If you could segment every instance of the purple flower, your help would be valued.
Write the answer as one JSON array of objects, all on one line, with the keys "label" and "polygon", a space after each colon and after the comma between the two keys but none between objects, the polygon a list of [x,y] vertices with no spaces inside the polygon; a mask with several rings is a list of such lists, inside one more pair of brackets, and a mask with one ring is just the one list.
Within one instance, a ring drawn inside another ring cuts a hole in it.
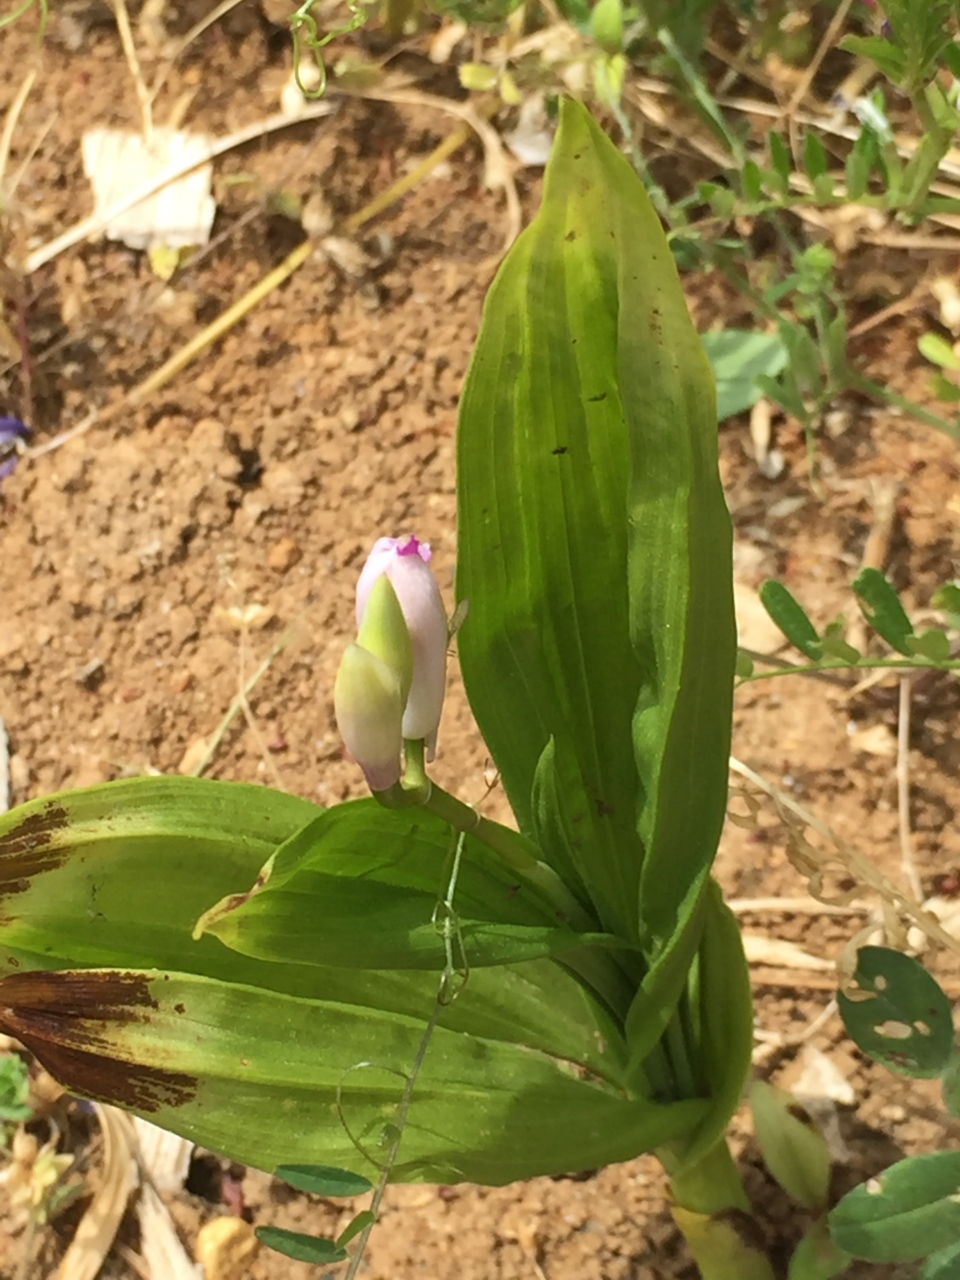
[{"label": "purple flower", "polygon": [[358,579],[356,605],[357,623],[361,626],[372,586],[381,575],[386,575],[396,593],[411,640],[413,659],[413,676],[403,715],[402,736],[408,740],[425,740],[429,759],[433,758],[444,695],[448,635],[446,614],[437,584],[429,567],[431,553],[429,545],[411,536],[403,539],[382,537],[375,544]]},{"label": "purple flower", "polygon": [[30,430],[20,420],[13,417],[0,417],[0,480],[12,474],[19,459],[19,443],[26,441],[30,434]]}]

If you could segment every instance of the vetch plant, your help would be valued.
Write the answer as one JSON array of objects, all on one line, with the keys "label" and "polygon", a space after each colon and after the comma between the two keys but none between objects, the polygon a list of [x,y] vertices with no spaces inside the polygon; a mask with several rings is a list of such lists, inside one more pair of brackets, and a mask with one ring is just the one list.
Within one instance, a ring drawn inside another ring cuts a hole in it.
[{"label": "vetch plant", "polygon": [[724,1137],[749,1072],[752,1031],[750,986],[738,928],[710,874],[725,814],[736,651],[730,525],[717,471],[717,408],[711,371],[687,312],[671,252],[639,178],[583,108],[564,101],[539,213],[511,250],[492,287],[459,409],[457,598],[470,604],[458,643],[466,692],[517,823],[496,824],[432,782],[426,773],[442,706],[447,620],[421,544],[414,538],[380,540],[359,579],[356,641],[347,646],[334,691],[338,724],[374,795],[326,809],[266,788],[177,777],[132,779],[35,800],[0,817],[0,1028],[22,1041],[68,1089],[127,1108],[233,1158],[315,1186],[378,1186],[373,1206],[333,1242],[266,1234],[273,1246],[327,1263],[358,1252],[386,1180],[490,1183],[590,1169],[653,1150],[668,1171],[672,1209],[705,1278],[773,1276],[755,1233],[741,1229],[752,1211]]}]

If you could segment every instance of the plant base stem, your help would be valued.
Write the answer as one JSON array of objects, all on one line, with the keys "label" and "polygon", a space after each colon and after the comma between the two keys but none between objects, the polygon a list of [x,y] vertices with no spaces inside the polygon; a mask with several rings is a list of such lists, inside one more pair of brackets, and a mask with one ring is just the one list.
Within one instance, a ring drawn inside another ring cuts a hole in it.
[{"label": "plant base stem", "polygon": [[774,1280],[773,1268],[765,1253],[761,1236],[728,1145],[723,1140],[693,1166],[684,1168],[681,1154],[668,1147],[656,1152],[669,1176],[673,1217],[684,1236],[704,1280]]}]

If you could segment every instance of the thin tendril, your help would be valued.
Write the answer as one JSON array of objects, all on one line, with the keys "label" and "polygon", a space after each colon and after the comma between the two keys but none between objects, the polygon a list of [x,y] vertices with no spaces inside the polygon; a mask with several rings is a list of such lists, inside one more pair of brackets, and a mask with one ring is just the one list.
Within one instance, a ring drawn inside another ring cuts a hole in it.
[{"label": "thin tendril", "polygon": [[[386,1068],[405,1078],[405,1084],[397,1112],[394,1137],[381,1170],[369,1211],[373,1216],[358,1238],[357,1246],[351,1258],[344,1280],[354,1280],[358,1271],[398,1154],[417,1078],[422,1067],[430,1040],[442,1013],[458,996],[469,977],[469,967],[464,949],[459,919],[454,907],[454,898],[467,833],[460,832],[456,840],[450,873],[444,894],[438,901],[434,911],[434,923],[439,925],[444,942],[445,962],[432,1012],[425,1028],[409,1073]],[[337,1110],[346,1133],[359,1152],[370,1158],[350,1132],[342,1111],[342,1078],[337,1089]],[[372,1063],[358,1063],[349,1071],[377,1065]],[[455,960],[455,944],[459,961]]]},{"label": "thin tendril", "polygon": [[[333,28],[323,36],[319,35],[316,20],[310,12],[316,0],[304,0],[303,4],[289,18],[293,46],[293,72],[296,85],[306,99],[320,99],[325,92],[327,81],[326,67],[320,52],[332,39],[352,33],[366,22],[367,14],[361,7],[360,0],[346,0],[351,17],[343,26]],[[311,89],[304,84],[301,75],[301,60],[304,47],[315,54],[319,78],[317,86]],[[46,0],[41,0],[42,4],[46,5]]]},{"label": "thin tendril", "polygon": [[[23,0],[19,7],[15,9],[13,13],[0,17],[0,29],[10,25],[26,13],[33,5],[36,0]],[[49,15],[48,0],[38,0],[41,13],[40,23],[37,35],[38,42],[43,39]]]}]

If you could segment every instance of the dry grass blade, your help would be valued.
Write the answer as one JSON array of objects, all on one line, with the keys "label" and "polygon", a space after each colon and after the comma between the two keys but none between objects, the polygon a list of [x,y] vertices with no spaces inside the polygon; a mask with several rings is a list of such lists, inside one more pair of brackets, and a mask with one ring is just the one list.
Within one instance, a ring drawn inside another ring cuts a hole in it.
[{"label": "dry grass blade", "polygon": [[747,899],[731,899],[726,904],[734,914],[774,913],[804,915],[837,916],[847,917],[862,914],[868,909],[864,906],[852,903],[846,906],[822,902],[814,898],[787,898],[766,897]]},{"label": "dry grass blade", "polygon": [[37,68],[31,68],[27,73],[6,115],[2,132],[0,136],[0,192],[2,192],[6,170],[13,138],[17,124],[38,72]]},{"label": "dry grass blade", "polygon": [[83,1217],[55,1275],[55,1280],[95,1280],[111,1247],[124,1214],[135,1179],[135,1138],[130,1120],[124,1113],[111,1106],[94,1104],[103,1137],[103,1165],[100,1185]]},{"label": "dry grass blade", "polygon": [[111,0],[113,10],[124,54],[133,80],[140,109],[142,126],[145,144],[149,147],[153,137],[153,125],[151,97],[143,76],[132,32],[126,0]]},{"label": "dry grass blade", "polygon": [[522,228],[522,212],[511,163],[498,133],[469,103],[464,103],[406,88],[373,88],[357,91],[357,96],[404,105],[427,107],[459,118],[475,132],[483,145],[485,158],[485,182],[491,190],[503,189],[507,206],[507,230],[499,257],[509,249]]},{"label": "dry grass blade", "polygon": [[836,43],[838,36],[852,4],[852,0],[841,0],[810,63],[804,72],[791,97],[785,112],[787,116],[792,116],[804,99],[824,59]]},{"label": "dry grass blade", "polygon": [[833,971],[835,967],[834,962],[813,955],[790,941],[758,935],[744,933],[742,939],[746,957],[749,963],[784,968],[794,968],[813,971]]},{"label": "dry grass blade", "polygon": [[180,1239],[168,1210],[155,1189],[148,1181],[142,1185],[137,1206],[137,1215],[140,1223],[141,1253],[151,1280],[197,1280],[202,1274],[200,1268],[193,1262]]}]

